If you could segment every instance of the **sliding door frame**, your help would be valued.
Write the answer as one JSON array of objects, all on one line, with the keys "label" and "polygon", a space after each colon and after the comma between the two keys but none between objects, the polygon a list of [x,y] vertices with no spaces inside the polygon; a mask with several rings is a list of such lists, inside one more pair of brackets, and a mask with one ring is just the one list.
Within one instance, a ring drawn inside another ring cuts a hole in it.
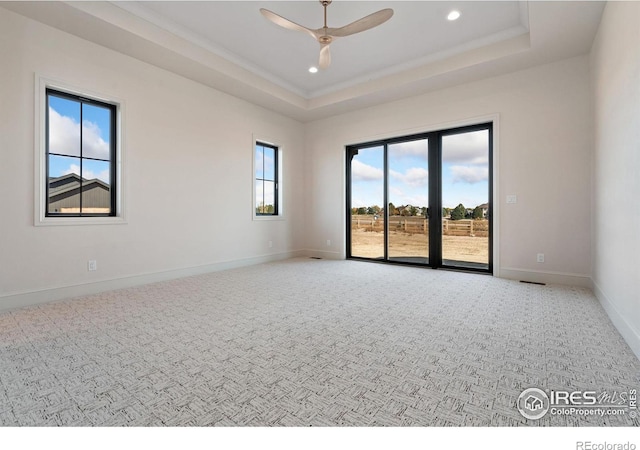
[{"label": "sliding door frame", "polygon": [[[472,124],[439,129],[432,131],[412,134],[356,144],[347,145],[345,150],[346,160],[346,258],[349,259],[425,267],[494,274],[494,195],[495,173],[494,158],[494,132],[497,125],[497,117],[486,120],[481,120]],[[488,130],[488,166],[489,170],[488,189],[488,207],[487,216],[489,220],[488,237],[488,268],[478,268],[443,264],[442,255],[442,137],[482,130]],[[429,250],[428,263],[419,263],[404,261],[397,261],[389,259],[388,250],[389,238],[388,157],[388,146],[397,143],[405,142],[420,139],[428,139],[428,166],[429,176],[428,180],[429,216]],[[352,235],[351,229],[352,225],[351,210],[352,187],[351,170],[353,157],[357,155],[359,150],[374,147],[383,147],[383,155],[384,186],[383,190],[384,222],[384,255],[383,259],[352,256]],[[438,235],[437,239],[431,238]]]},{"label": "sliding door frame", "polygon": [[[493,174],[494,170],[493,161],[493,122],[486,122],[477,124],[458,127],[438,131],[438,156],[442,158],[442,151],[443,147],[442,142],[443,137],[483,130],[488,130],[488,161],[487,165],[489,169],[488,178],[488,208],[487,212],[488,224],[488,267],[484,269],[446,264],[442,262],[442,251],[441,247],[438,255],[439,261],[439,267],[447,269],[486,273],[493,274],[493,210],[494,206],[493,195]],[[442,160],[437,167],[438,175],[438,188],[441,191],[437,193],[441,201]],[[442,205],[440,204],[439,212],[440,218],[438,225],[440,227],[439,234],[442,237]],[[442,241],[438,239],[439,245]]]}]

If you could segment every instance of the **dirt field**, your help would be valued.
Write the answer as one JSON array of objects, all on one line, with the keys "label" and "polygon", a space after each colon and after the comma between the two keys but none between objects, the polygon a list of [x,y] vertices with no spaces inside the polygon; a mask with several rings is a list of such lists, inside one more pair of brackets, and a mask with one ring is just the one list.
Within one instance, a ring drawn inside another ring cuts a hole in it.
[{"label": "dirt field", "polygon": [[[488,237],[452,236],[443,236],[443,259],[488,264]],[[414,256],[428,257],[428,236],[424,234],[410,234],[399,232],[391,232],[389,238],[389,257]],[[383,242],[384,236],[382,232],[373,232],[360,229],[352,229],[352,256],[375,258],[383,256]]]}]

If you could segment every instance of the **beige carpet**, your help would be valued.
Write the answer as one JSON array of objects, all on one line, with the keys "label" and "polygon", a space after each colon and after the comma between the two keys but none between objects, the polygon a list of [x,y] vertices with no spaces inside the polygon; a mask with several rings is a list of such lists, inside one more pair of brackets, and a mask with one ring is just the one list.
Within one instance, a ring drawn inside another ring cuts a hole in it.
[{"label": "beige carpet", "polygon": [[517,399],[523,389],[534,386],[546,390],[588,390],[611,393],[627,392],[640,386],[640,364],[588,289],[553,286],[536,286],[479,275],[360,262],[294,259],[79,298],[0,314],[0,426],[80,425],[85,426],[388,426],[639,425],[630,414],[607,416],[548,415],[538,420],[525,420],[515,407]]}]

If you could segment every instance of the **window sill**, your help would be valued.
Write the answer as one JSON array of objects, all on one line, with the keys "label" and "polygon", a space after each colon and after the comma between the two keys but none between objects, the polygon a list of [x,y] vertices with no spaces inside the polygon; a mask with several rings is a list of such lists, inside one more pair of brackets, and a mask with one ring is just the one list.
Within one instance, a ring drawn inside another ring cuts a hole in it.
[{"label": "window sill", "polygon": [[254,215],[253,218],[254,221],[281,221],[285,220],[284,216],[280,215],[274,216],[260,216]]},{"label": "window sill", "polygon": [[117,225],[128,224],[124,217],[41,217],[35,221],[35,226],[60,226],[93,225]]}]

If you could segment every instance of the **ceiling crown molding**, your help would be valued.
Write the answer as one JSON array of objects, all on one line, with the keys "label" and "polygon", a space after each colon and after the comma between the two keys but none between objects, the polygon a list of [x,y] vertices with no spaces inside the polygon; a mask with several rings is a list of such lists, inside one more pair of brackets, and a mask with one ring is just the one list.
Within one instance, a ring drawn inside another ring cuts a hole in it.
[{"label": "ceiling crown molding", "polygon": [[[485,37],[388,69],[381,70],[312,92],[305,92],[216,45],[139,5],[110,2],[5,2],[3,7],[48,25],[245,100],[303,122],[315,120],[373,105],[506,73],[588,52],[604,5],[598,2],[519,2],[519,25]],[[587,13],[585,17],[569,20],[576,8]],[[568,36],[575,39],[567,44]]]}]

